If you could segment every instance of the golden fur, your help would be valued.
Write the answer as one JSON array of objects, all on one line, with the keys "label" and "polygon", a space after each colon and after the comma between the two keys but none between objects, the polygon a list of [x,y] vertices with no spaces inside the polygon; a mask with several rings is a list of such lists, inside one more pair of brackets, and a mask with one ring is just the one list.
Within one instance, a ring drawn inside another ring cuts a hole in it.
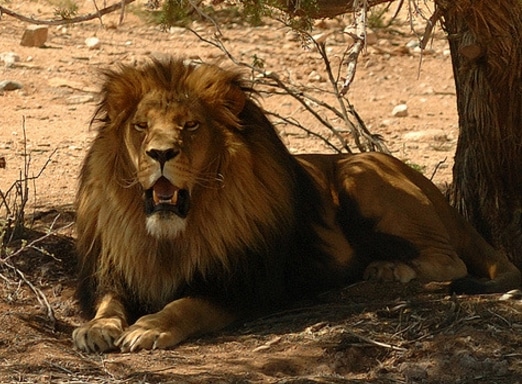
[{"label": "golden fur", "polygon": [[245,316],[279,307],[296,298],[363,278],[409,281],[414,278],[429,280],[463,279],[469,271],[490,281],[460,280],[454,288],[464,291],[496,291],[514,288],[520,283],[520,273],[502,254],[495,252],[447,203],[430,181],[392,157],[380,154],[291,156],[236,72],[209,65],[191,65],[177,59],[164,62],[156,61],[140,69],[124,66],[115,71],[106,71],[101,101],[94,120],[100,128],[83,165],[77,201],[78,250],[80,270],[77,294],[83,309],[94,318],[73,332],[74,345],[85,351],[102,351],[118,348],[124,351],[171,347],[191,336],[217,330]]}]

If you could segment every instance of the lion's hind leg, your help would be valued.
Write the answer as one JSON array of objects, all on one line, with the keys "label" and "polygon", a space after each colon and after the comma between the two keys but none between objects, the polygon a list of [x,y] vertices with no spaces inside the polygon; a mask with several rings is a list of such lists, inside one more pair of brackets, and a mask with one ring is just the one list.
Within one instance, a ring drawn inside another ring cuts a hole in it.
[{"label": "lion's hind leg", "polygon": [[364,274],[364,279],[368,280],[389,281],[398,281],[406,283],[414,279],[418,279],[422,281],[448,281],[458,279],[467,275],[467,269],[463,261],[453,252],[448,252],[444,253],[440,251],[431,249],[420,250],[419,256],[409,261],[393,260],[377,260],[370,263],[366,268]]}]

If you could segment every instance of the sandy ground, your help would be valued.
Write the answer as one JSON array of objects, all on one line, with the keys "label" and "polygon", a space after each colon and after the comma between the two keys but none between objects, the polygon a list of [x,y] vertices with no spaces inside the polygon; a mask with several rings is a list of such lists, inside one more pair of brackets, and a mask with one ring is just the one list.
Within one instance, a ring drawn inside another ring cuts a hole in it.
[{"label": "sandy ground", "polygon": [[[500,299],[499,295],[472,297],[449,297],[444,286],[360,284],[322,296],[318,302],[302,303],[296,308],[202,339],[192,340],[173,350],[122,354],[86,355],[72,349],[70,331],[82,321],[72,298],[74,283],[74,226],[68,226],[10,258],[8,265],[0,261],[0,382],[111,383],[207,382],[230,383],[270,382],[279,383],[391,383],[455,383],[459,382],[520,383],[522,375],[522,301]],[[21,83],[22,89],[0,91],[0,157],[5,159],[5,168],[0,168],[0,191],[7,192],[22,173],[30,177],[27,213],[33,227],[29,241],[73,222],[73,203],[80,164],[94,134],[88,126],[96,105],[100,69],[123,63],[140,63],[148,56],[169,54],[212,61],[225,59],[223,53],[184,29],[174,28],[166,32],[147,24],[131,6],[123,25],[117,25],[117,15],[105,16],[102,26],[98,20],[64,27],[50,27],[47,43],[44,48],[24,47],[19,44],[26,24],[4,15],[0,20],[0,56],[12,52],[20,59],[13,63],[0,59],[0,79]],[[453,155],[458,134],[454,84],[445,36],[439,29],[422,58],[411,42],[416,40],[405,21],[371,34],[373,39],[359,62],[356,79],[347,96],[373,134],[381,134],[392,154],[421,170],[441,187],[450,182]],[[233,55],[243,62],[263,61],[265,68],[309,89],[315,97],[335,103],[325,91],[329,88],[320,56],[285,27],[272,21],[254,28],[237,21],[222,25],[223,41]],[[300,120],[307,128],[331,137],[293,98],[276,95],[263,93],[261,103],[265,109]],[[312,34],[327,34],[327,49],[334,65],[351,40],[342,32],[349,18],[318,22]],[[292,152],[332,152],[323,141],[294,128],[279,125],[283,139]],[[46,1],[0,2],[4,6],[41,19],[53,17],[53,8]],[[209,23],[195,22],[191,26],[204,37],[212,38],[214,31]],[[401,103],[408,105],[408,116],[392,117],[392,108]],[[85,39],[96,36],[101,42],[98,49],[87,48]],[[92,2],[85,2],[79,12],[91,12]],[[345,130],[341,121],[331,118],[333,125]],[[352,143],[350,135],[344,131],[343,136]],[[27,243],[15,243],[14,250]]]}]

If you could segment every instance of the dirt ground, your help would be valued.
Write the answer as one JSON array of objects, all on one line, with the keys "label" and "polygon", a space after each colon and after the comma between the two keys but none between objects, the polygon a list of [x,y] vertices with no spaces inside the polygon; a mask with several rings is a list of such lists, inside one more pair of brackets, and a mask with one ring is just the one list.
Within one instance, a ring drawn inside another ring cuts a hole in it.
[{"label": "dirt ground", "polygon": [[[94,134],[88,126],[96,105],[100,69],[120,63],[141,63],[146,56],[171,54],[208,60],[224,59],[224,53],[184,29],[174,28],[166,32],[144,22],[130,6],[123,24],[119,26],[114,13],[98,20],[63,27],[50,26],[46,46],[39,48],[19,45],[26,24],[3,14],[0,20],[0,81],[9,80],[22,84],[22,89],[0,91],[0,159],[5,158],[5,168],[0,167],[0,191],[5,193],[23,173],[33,179],[27,184],[30,195],[26,211],[31,228],[24,241],[11,244],[11,251],[24,250],[0,261],[0,382],[5,383],[358,383],[522,383],[522,300],[495,295],[469,297],[448,295],[444,284],[410,285],[360,283],[281,312],[207,337],[189,341],[172,350],[120,354],[86,355],[73,349],[70,334],[82,321],[72,296],[74,285],[74,213],[72,207],[80,164]],[[421,170],[440,187],[451,181],[452,161],[458,135],[455,93],[449,53],[444,34],[439,29],[422,57],[412,42],[417,40],[404,19],[383,30],[372,32],[372,39],[358,66],[356,79],[347,95],[372,133],[382,135],[391,153]],[[291,31],[273,21],[254,28],[238,21],[225,23],[221,29],[226,47],[243,61],[262,60],[267,70],[282,74],[308,87],[326,88],[324,65],[315,50],[307,48]],[[350,22],[348,17],[317,23],[312,34],[327,34],[327,47],[335,61],[350,42],[342,30]],[[311,130],[322,130],[292,98],[276,96],[275,92],[259,100],[266,109],[297,118]],[[332,152],[324,142],[301,131],[281,125],[281,136],[292,152]],[[23,14],[42,19],[54,17],[48,1],[13,2],[0,0],[0,4]],[[192,28],[210,39],[214,31],[210,23],[194,22]],[[408,116],[392,117],[392,108],[401,103],[408,105]],[[85,39],[97,36],[101,45],[95,49],[87,48]],[[86,0],[79,13],[92,12],[92,2]],[[329,98],[323,91],[315,90],[316,96]],[[8,60],[9,51],[20,59]]]}]

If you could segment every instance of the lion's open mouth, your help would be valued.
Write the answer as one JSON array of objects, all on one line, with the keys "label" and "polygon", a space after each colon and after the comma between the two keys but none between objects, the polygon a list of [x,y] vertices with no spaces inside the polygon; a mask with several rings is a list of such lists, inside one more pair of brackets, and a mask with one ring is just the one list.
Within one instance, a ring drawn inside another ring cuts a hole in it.
[{"label": "lion's open mouth", "polygon": [[146,212],[148,216],[156,212],[172,212],[182,218],[187,216],[190,206],[190,195],[188,190],[175,187],[169,180],[164,177],[160,177],[152,187],[145,192],[146,202]]}]

